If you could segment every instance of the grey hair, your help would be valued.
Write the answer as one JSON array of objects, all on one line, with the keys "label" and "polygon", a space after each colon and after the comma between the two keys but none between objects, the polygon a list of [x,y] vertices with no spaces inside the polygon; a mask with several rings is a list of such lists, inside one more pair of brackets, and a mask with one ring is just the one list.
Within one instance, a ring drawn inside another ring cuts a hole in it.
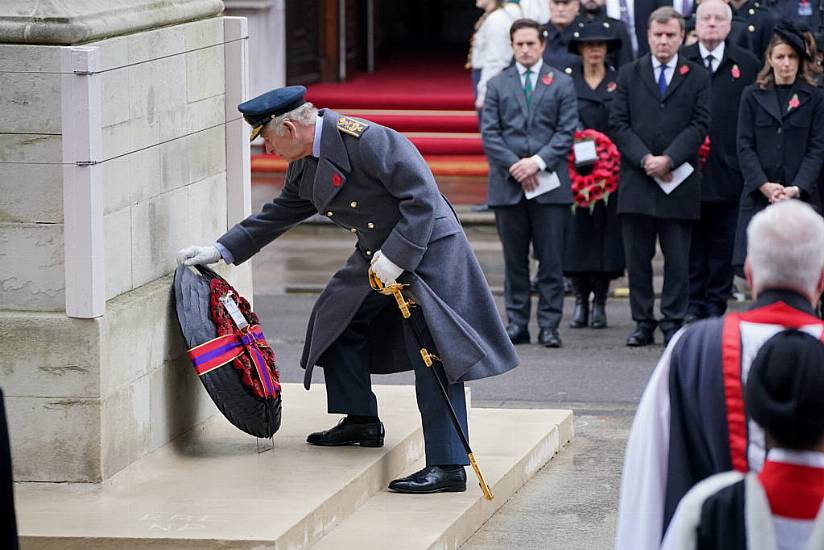
[{"label": "grey hair", "polygon": [[315,123],[315,119],[317,115],[317,110],[311,102],[307,102],[292,110],[274,118],[266,125],[271,125],[271,128],[280,136],[284,135],[284,128],[283,123],[287,120],[302,126],[307,126]]},{"label": "grey hair", "polygon": [[812,207],[798,200],[785,200],[768,207],[754,216],[747,229],[747,258],[751,268],[753,289],[756,293],[770,289],[789,289],[808,294],[814,294],[824,266],[824,220]]},{"label": "grey hair", "polygon": [[[716,1],[724,5],[726,9],[725,12],[727,16],[725,21],[731,21],[733,16],[731,8],[728,3],[723,0],[718,0]],[[704,6],[711,0],[703,0],[698,6],[696,10],[696,19],[700,19],[702,13],[706,8],[701,9],[703,5]]]}]

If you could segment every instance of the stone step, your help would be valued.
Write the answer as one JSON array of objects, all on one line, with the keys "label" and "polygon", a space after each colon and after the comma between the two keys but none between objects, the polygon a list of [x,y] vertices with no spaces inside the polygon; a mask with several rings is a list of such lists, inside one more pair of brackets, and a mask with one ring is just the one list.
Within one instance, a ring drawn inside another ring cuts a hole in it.
[{"label": "stone step", "polygon": [[[565,410],[544,410],[470,409],[470,428],[473,450],[486,480],[495,495],[492,501],[484,500],[473,472],[467,467],[468,487],[467,493],[448,493],[437,495],[401,495],[382,490],[322,539],[312,550],[362,550],[391,548],[395,550],[445,550],[458,548],[479,528],[522,486],[573,437],[572,412]],[[414,469],[424,466],[421,460]]]},{"label": "stone step", "polygon": [[332,426],[340,415],[327,415],[325,387],[316,383],[308,393],[298,384],[284,384],[283,428],[274,437],[274,450],[258,453],[258,447],[266,448],[270,440],[259,441],[237,430],[218,414],[199,428],[138,461],[103,484],[21,483],[15,489],[19,529],[24,550],[134,550],[179,548],[250,550],[264,548],[306,549],[395,478],[409,471],[423,453],[423,439],[413,386],[374,386],[387,432],[384,448],[343,447],[332,449],[309,446],[304,442],[308,433]]}]

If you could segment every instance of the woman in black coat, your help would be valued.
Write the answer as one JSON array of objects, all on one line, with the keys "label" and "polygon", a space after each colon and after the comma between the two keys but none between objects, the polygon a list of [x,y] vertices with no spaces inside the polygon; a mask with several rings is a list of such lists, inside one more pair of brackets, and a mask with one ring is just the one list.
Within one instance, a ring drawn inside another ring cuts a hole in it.
[{"label": "woman in black coat", "polygon": [[[612,196],[605,205],[603,201],[596,202],[593,210],[586,208],[576,208],[567,232],[564,253],[564,271],[572,283],[576,304],[570,327],[577,328],[589,326],[593,328],[605,328],[607,324],[605,307],[610,281],[623,275],[625,264],[620,224],[617,215],[617,200]],[[605,63],[606,54],[621,47],[620,40],[610,27],[608,22],[592,22],[576,31],[569,45],[571,52],[581,55],[582,63],[571,71],[577,94],[579,119],[582,129],[593,129],[606,134],[608,129],[609,110],[616,86],[617,70]],[[591,315],[589,309],[590,294],[594,295]]]},{"label": "woman in black coat", "polygon": [[738,122],[738,143],[739,163],[745,182],[740,201],[733,264],[740,271],[746,256],[747,241],[746,228],[753,216],[770,204],[782,200],[801,199],[821,211],[821,196],[819,188],[819,178],[824,160],[824,93],[815,86],[819,70],[813,61],[815,45],[811,35],[785,23],[776,27],[765,55],[766,62],[755,82],[743,91]]}]

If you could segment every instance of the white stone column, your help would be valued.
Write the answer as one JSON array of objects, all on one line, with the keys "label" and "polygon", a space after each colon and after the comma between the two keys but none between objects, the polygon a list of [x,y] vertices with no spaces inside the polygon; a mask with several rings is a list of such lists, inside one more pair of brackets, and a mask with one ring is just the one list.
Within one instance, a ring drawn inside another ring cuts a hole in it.
[{"label": "white stone column", "polygon": [[230,226],[251,214],[251,181],[249,129],[237,109],[237,105],[248,99],[248,32],[247,19],[243,17],[224,17],[225,59],[226,104],[225,113],[227,200],[227,221]]},{"label": "white stone column", "polygon": [[225,14],[229,16],[245,16],[248,20],[249,48],[249,97],[254,97],[274,88],[285,86],[286,80],[285,6],[284,0],[225,0]]},{"label": "white stone column", "polygon": [[66,47],[61,50],[62,86],[61,107],[63,158],[64,247],[65,261],[65,290],[66,312],[69,317],[90,318],[102,316],[105,311],[105,283],[104,256],[102,171],[99,165],[102,150],[101,81],[98,74],[100,55],[97,47]]}]

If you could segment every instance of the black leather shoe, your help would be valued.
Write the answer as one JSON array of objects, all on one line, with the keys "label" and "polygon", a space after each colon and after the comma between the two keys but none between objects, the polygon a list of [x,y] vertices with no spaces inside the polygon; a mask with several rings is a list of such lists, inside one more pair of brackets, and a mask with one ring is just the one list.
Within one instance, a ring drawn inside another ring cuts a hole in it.
[{"label": "black leather shoe", "polygon": [[594,302],[592,308],[590,319],[590,327],[594,329],[603,329],[607,327],[607,321],[605,303]]},{"label": "black leather shoe", "polygon": [[626,345],[630,347],[640,347],[652,344],[654,343],[654,329],[646,327],[642,325],[638,325],[634,331],[627,337]]},{"label": "black leather shoe", "polygon": [[527,328],[512,324],[511,324],[506,327],[506,332],[510,339],[513,344],[528,344],[530,341],[530,337],[529,332]]},{"label": "black leather shoe", "polygon": [[562,343],[557,329],[553,328],[542,328],[539,335],[539,344],[549,348],[558,348],[562,347]]},{"label": "black leather shoe", "polygon": [[334,446],[357,445],[364,447],[382,447],[384,443],[385,432],[382,422],[377,422],[362,424],[351,422],[348,418],[344,418],[334,427],[328,430],[319,432],[312,433],[306,438],[309,444],[321,446]]},{"label": "black leather shoe", "polygon": [[466,488],[466,474],[463,466],[446,467],[442,466],[428,466],[406,477],[394,480],[388,485],[390,490],[401,493],[412,493],[421,494],[443,492],[464,492]]},{"label": "black leather shoe", "polygon": [[583,328],[588,325],[589,317],[589,303],[581,301],[579,301],[577,297],[573,314],[573,318],[569,324],[569,328]]},{"label": "black leather shoe", "polygon": [[666,329],[663,328],[661,329],[664,336],[664,345],[667,346],[672,338],[680,328],[680,326],[676,326],[674,327],[669,327]]}]

